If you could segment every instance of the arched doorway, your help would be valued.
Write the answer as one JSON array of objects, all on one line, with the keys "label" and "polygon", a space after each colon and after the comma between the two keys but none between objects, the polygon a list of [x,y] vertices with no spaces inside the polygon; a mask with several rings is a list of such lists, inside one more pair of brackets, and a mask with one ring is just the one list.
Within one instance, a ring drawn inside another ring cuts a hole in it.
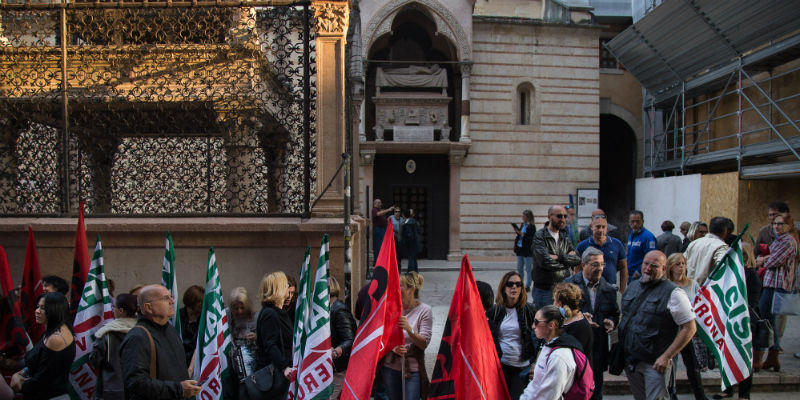
[{"label": "arched doorway", "polygon": [[637,151],[636,137],[632,128],[622,119],[612,114],[600,114],[600,180],[599,203],[607,214],[610,222],[618,227],[621,235],[627,235],[627,213],[635,207],[635,182]]}]

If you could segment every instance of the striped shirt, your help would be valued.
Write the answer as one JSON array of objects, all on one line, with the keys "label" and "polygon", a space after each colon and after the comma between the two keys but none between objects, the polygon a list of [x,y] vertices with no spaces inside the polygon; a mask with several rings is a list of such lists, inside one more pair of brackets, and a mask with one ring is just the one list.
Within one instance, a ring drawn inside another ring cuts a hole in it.
[{"label": "striped shirt", "polygon": [[790,234],[782,234],[775,239],[769,246],[770,254],[764,265],[766,272],[763,279],[763,287],[778,288],[789,291],[793,290],[795,285],[795,280],[796,260],[798,249],[798,244]]}]

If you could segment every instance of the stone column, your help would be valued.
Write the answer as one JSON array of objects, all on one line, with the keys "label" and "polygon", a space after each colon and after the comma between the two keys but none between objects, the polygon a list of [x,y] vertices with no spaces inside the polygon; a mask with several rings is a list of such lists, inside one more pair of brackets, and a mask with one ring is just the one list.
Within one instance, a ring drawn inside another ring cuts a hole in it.
[{"label": "stone column", "polygon": [[[363,173],[362,182],[358,183],[361,196],[366,193],[366,185],[370,185],[370,196],[374,199],[374,164],[376,152],[374,149],[361,149],[359,158],[360,162],[361,172]],[[356,205],[365,206],[365,210],[363,210],[365,218],[369,218],[372,204],[371,203],[372,199],[368,199],[365,205],[363,197],[356,199]]]},{"label": "stone column", "polygon": [[317,117],[316,121],[317,135],[317,188],[317,197],[334,176],[336,177],[332,185],[318,202],[312,212],[313,216],[343,216],[344,183],[342,173],[335,175],[342,160],[341,154],[345,151],[345,89],[344,48],[349,19],[349,6],[347,1],[313,1],[312,5],[316,22],[316,53]]},{"label": "stone column", "polygon": [[460,209],[460,168],[463,162],[466,152],[465,150],[451,149],[449,155],[450,174],[449,193],[450,202],[449,217],[449,249],[447,259],[453,261],[457,261],[461,259],[460,238],[460,224],[461,220]]},{"label": "stone column", "polygon": [[471,68],[473,64],[472,61],[464,61],[460,66],[462,78],[461,80],[462,86],[461,90],[462,94],[461,119],[460,142],[467,143],[471,143],[470,134],[470,76]]}]

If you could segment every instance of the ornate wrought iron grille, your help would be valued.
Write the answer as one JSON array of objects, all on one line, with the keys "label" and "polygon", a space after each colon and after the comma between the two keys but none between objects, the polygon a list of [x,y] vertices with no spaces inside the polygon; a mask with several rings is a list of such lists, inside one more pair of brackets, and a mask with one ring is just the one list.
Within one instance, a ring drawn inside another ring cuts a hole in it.
[{"label": "ornate wrought iron grille", "polygon": [[88,214],[125,216],[166,215],[307,215],[316,174],[314,107],[315,101],[314,24],[309,2],[279,5],[266,1],[241,2],[155,1],[73,1],[63,4],[49,0],[1,0],[0,13],[0,215],[73,215],[83,200]]}]

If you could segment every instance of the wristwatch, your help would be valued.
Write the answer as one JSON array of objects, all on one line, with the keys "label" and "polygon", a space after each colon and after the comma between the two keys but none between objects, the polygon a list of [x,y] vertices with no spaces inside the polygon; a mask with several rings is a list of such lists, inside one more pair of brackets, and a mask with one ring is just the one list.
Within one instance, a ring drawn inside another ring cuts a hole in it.
[{"label": "wristwatch", "polygon": [[413,327],[411,329],[410,335],[414,335],[415,333],[415,331]]}]

